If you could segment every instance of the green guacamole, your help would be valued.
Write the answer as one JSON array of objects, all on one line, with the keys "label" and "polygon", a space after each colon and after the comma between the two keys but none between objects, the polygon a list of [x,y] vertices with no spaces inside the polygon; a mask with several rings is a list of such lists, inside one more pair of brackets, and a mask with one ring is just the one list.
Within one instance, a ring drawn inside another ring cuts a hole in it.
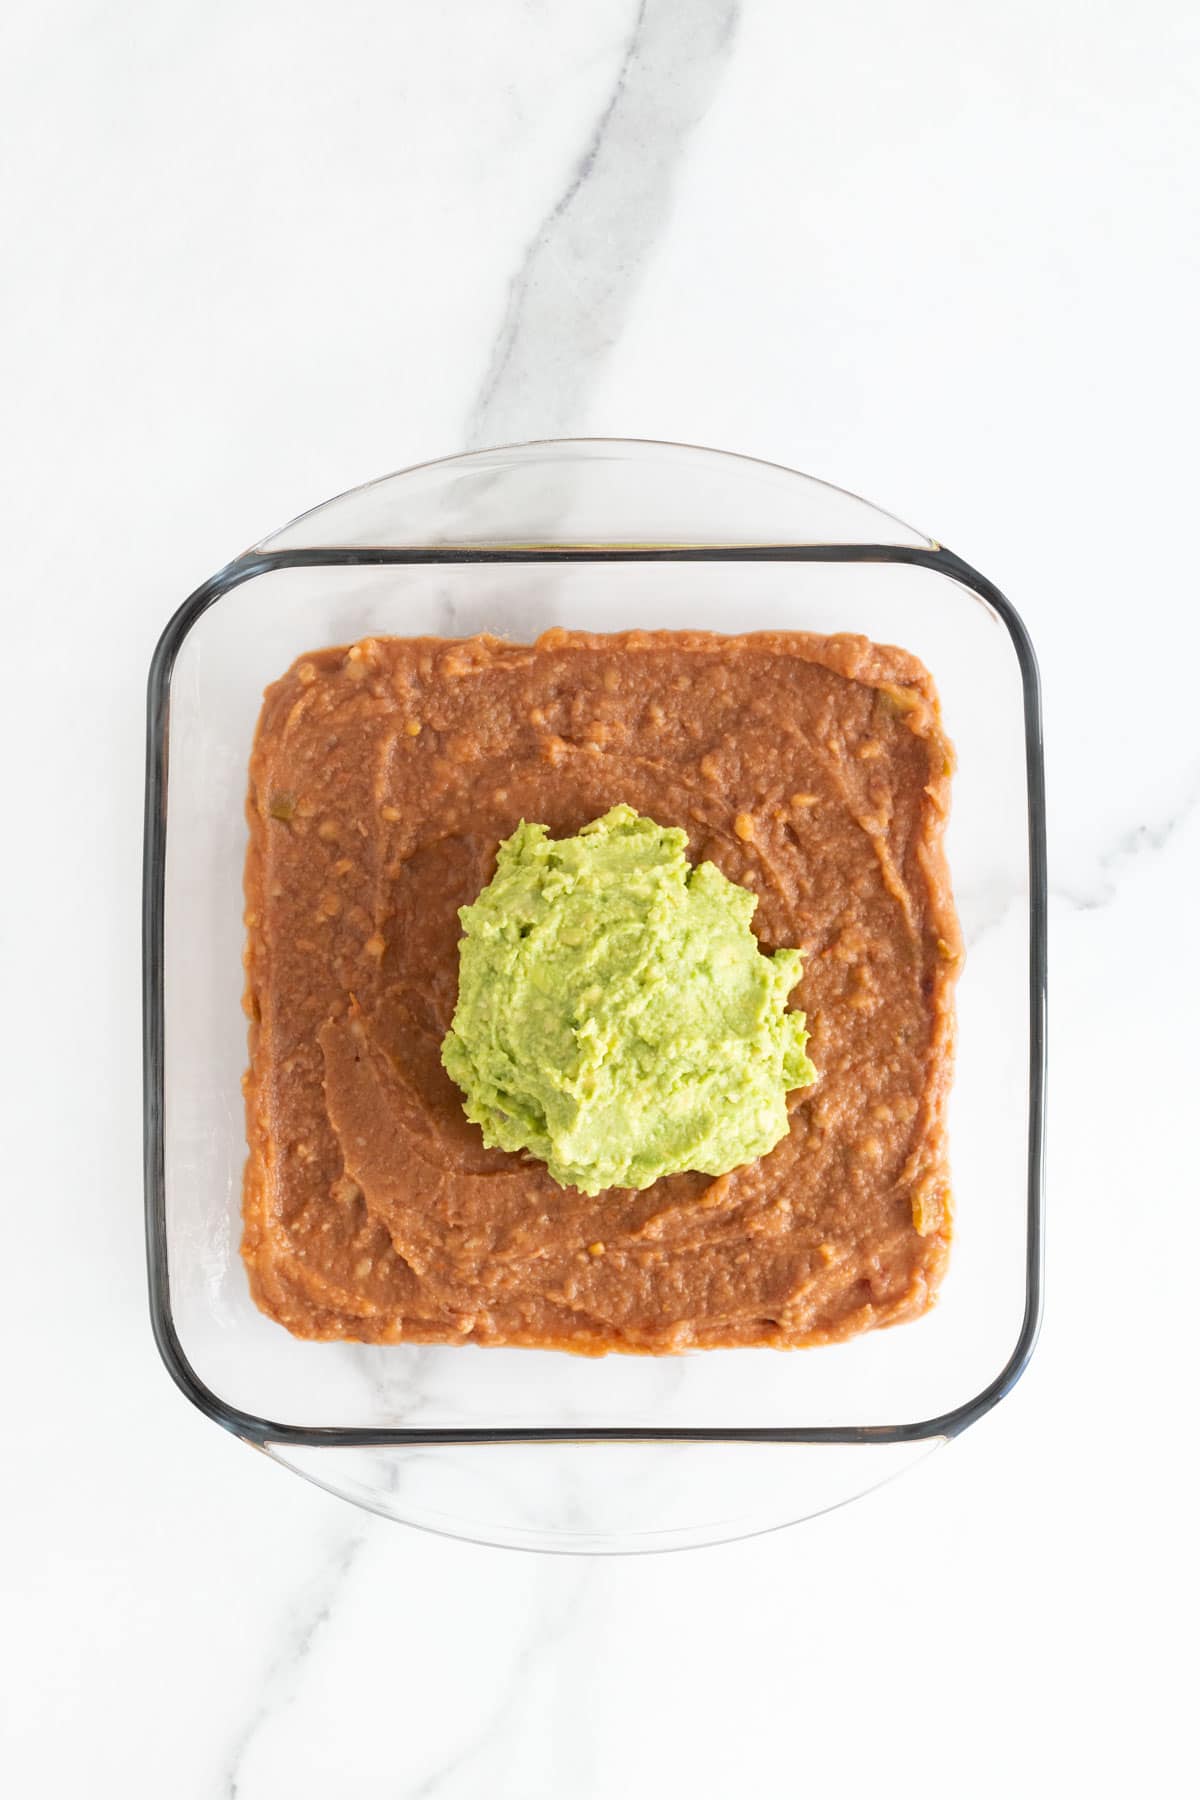
[{"label": "green guacamole", "polygon": [[692,1169],[716,1176],[765,1154],[788,1133],[785,1093],[814,1081],[803,1013],[785,1010],[789,994],[801,975],[801,954],[793,948],[763,955],[750,927],[758,898],[708,864],[689,865],[684,830],[664,828],[622,804],[567,839],[551,840],[546,825],[523,823],[499,848],[495,875],[473,904],[461,909],[459,1003],[441,1051],[445,1068],[464,1092],[466,1116],[482,1128],[485,1145],[536,1155],[558,1183],[594,1195],[609,1187],[643,1189],[665,1175]]}]

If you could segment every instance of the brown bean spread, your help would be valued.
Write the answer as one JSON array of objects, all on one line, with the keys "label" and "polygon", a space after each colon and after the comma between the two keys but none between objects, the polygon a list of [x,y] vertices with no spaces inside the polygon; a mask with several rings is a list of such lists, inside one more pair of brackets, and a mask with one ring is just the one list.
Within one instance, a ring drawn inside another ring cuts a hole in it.
[{"label": "brown bean spread", "polygon": [[[537,1345],[586,1353],[821,1343],[917,1316],[928,1307],[946,1262],[950,1232],[944,1117],[953,1046],[953,986],[962,955],[942,847],[952,758],[930,676],[912,655],[853,636],[639,632],[608,636],[552,630],[530,647],[495,640],[373,639],[304,656],[267,692],[250,761],[246,1003],[250,1024],[243,1252],[257,1305],[304,1338]],[[800,946],[805,970],[793,1002],[807,1012],[817,1083],[789,1096],[790,1132],[767,1156],[715,1179],[690,1172],[592,1197],[558,1185],[534,1158],[486,1149],[439,1057],[457,993],[459,912],[492,878],[497,845],[525,818],[568,836],[620,803],[688,834],[691,861],[707,860],[760,897],[753,925],[763,947]]]}]

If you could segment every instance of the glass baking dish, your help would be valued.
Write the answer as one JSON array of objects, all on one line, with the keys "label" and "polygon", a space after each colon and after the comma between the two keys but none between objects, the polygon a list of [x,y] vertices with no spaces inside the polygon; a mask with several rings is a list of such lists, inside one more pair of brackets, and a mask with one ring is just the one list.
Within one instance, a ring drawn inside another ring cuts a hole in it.
[{"label": "glass baking dish", "polygon": [[[150,1298],[156,1340],[172,1377],[200,1410],[314,1481],[391,1517],[486,1541],[587,1552],[675,1547],[739,1536],[811,1515],[863,1492],[978,1419],[1014,1384],[1032,1352],[1040,1311],[1046,899],[1042,752],[1036,663],[1022,623],[998,589],[948,551],[855,496],[786,469],[708,449],[624,440],[566,440],[477,452],[395,474],[326,503],[234,560],[179,608],[159,642],[150,672],[144,885],[145,1163]],[[239,1255],[246,1027],[241,1007],[245,771],[262,692],[302,651],[371,634],[532,637],[552,627],[853,630],[913,650],[934,673],[959,761],[947,847],[967,946],[949,1135],[958,1227],[939,1303],[924,1319],[837,1345],[801,1351],[728,1350],[657,1359],[486,1348],[320,1344],[295,1340],[252,1306]]]}]

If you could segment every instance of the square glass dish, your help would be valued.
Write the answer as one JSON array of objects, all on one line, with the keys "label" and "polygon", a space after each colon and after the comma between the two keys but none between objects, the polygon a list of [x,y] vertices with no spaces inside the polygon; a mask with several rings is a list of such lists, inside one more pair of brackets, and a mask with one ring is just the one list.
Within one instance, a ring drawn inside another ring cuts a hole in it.
[{"label": "square glass dish", "polygon": [[[144,887],[145,1129],[148,1257],[154,1333],[170,1373],[190,1399],[218,1422],[324,1485],[395,1517],[496,1541],[588,1550],[693,1544],[785,1522],[850,1497],[983,1415],[1017,1379],[1032,1349],[1040,1311],[1046,896],[1042,757],[1036,664],[1023,626],[1001,593],[954,555],[856,497],[776,466],[688,446],[586,439],[519,446],[450,459],[392,476],[330,502],[237,558],[186,602],[163,632],[150,674]],[[296,1340],[253,1307],[239,1253],[247,1023],[241,1010],[246,768],[263,689],[304,651],[369,635],[496,635],[523,642],[548,628],[853,631],[912,651],[931,669],[958,757],[947,849],[968,954],[958,990],[958,1048],[948,1127],[957,1225],[950,1267],[934,1310],[918,1322],[805,1351],[715,1350],[679,1357],[582,1357],[515,1349],[325,1344]]]}]

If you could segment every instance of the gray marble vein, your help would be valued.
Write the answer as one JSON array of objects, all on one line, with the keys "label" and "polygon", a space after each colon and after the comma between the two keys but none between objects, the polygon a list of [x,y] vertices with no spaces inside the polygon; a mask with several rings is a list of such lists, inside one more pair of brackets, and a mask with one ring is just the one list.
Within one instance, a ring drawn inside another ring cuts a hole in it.
[{"label": "gray marble vein", "polygon": [[294,1690],[302,1666],[332,1614],[335,1605],[367,1540],[365,1530],[341,1538],[302,1596],[279,1649],[259,1686],[254,1710],[238,1732],[227,1762],[223,1790],[226,1800],[239,1800],[241,1771],[248,1752],[261,1728],[286,1704]]},{"label": "gray marble vein", "polygon": [[1005,881],[992,888],[956,894],[965,950],[969,955],[974,952],[982,941],[1006,923],[1015,907],[1027,910],[1028,900],[1025,891],[1014,892]]},{"label": "gray marble vein", "polygon": [[1078,911],[1094,911],[1108,906],[1116,896],[1124,878],[1133,867],[1143,867],[1147,857],[1163,850],[1186,830],[1200,805],[1200,768],[1198,764],[1184,783],[1178,799],[1155,818],[1126,828],[1101,851],[1095,862],[1095,879],[1085,885],[1052,884],[1052,896]]},{"label": "gray marble vein", "polygon": [[473,1796],[493,1790],[498,1772],[503,1768],[503,1740],[535,1665],[555,1654],[571,1630],[599,1576],[595,1565],[588,1560],[564,1571],[557,1566],[545,1585],[554,1597],[553,1605],[535,1608],[523,1635],[508,1647],[503,1680],[496,1686],[487,1709],[468,1733],[464,1733],[411,1791],[405,1800],[447,1800],[452,1791]]},{"label": "gray marble vein", "polygon": [[738,0],[641,0],[612,91],[561,194],[534,235],[509,286],[503,318],[468,426],[468,444],[475,446],[578,432],[584,419],[587,395],[619,335],[632,297],[669,213],[673,184],[690,135],[710,105],[728,57],[738,16]]}]

